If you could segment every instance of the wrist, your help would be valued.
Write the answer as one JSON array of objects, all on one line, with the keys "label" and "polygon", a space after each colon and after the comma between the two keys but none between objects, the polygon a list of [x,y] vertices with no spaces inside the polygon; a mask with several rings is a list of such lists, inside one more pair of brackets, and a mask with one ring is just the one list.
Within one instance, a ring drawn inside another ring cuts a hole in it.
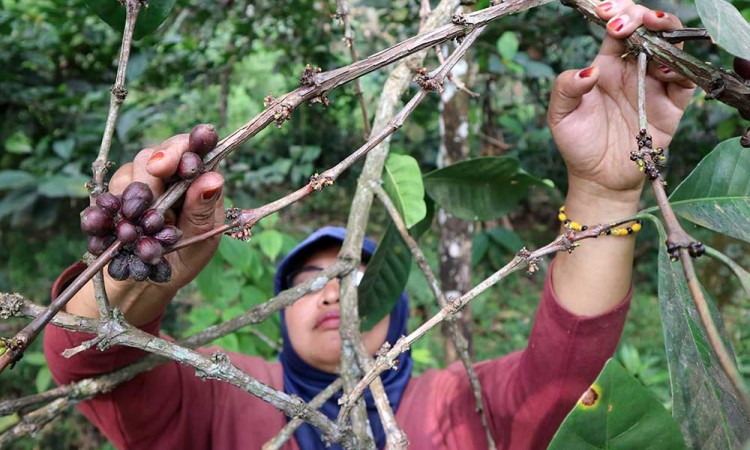
[{"label": "wrist", "polygon": [[576,180],[571,177],[569,181],[569,187],[565,201],[566,211],[570,218],[587,225],[592,225],[600,223],[607,223],[627,217],[637,213],[642,189],[642,185],[634,189],[620,190],[609,189],[588,180]]}]

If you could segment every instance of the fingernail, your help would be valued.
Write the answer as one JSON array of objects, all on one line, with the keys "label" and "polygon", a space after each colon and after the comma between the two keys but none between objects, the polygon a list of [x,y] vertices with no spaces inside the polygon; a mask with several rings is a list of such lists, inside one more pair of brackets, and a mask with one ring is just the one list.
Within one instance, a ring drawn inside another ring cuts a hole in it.
[{"label": "fingernail", "polygon": [[629,17],[626,15],[622,15],[610,21],[607,26],[609,29],[613,31],[618,32],[622,29],[629,20]]},{"label": "fingernail", "polygon": [[667,74],[671,73],[671,68],[670,70],[668,66],[663,65],[659,67],[659,69],[662,73]]},{"label": "fingernail", "polygon": [[578,73],[579,78],[586,78],[590,77],[594,70],[594,67],[592,66],[589,67],[582,70]]},{"label": "fingernail", "polygon": [[164,152],[160,151],[155,153],[154,153],[149,160],[148,159],[147,165],[160,160],[164,158],[165,155]]},{"label": "fingernail", "polygon": [[657,18],[664,18],[666,15],[667,14],[662,11],[658,10],[654,10],[654,13]]},{"label": "fingernail", "polygon": [[208,189],[202,192],[201,197],[201,199],[205,202],[210,201],[215,199],[221,191],[222,187],[221,186],[213,188],[209,189]]},{"label": "fingernail", "polygon": [[600,4],[597,7],[601,10],[605,12],[607,12],[611,10],[613,6],[613,4],[612,3],[607,1]]}]

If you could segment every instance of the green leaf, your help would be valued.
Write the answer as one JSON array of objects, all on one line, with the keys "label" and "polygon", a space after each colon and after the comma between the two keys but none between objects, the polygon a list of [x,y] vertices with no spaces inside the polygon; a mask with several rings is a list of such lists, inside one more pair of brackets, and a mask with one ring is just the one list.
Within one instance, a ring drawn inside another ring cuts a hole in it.
[{"label": "green leaf", "polygon": [[363,331],[369,330],[389,313],[399,298],[408,280],[412,260],[410,251],[402,239],[395,225],[390,222],[383,237],[368,264],[363,278],[358,288],[359,308],[361,320],[361,327]]},{"label": "green leaf", "polygon": [[43,180],[37,189],[38,193],[43,196],[53,198],[71,197],[76,198],[82,198],[88,196],[85,184],[90,180],[82,175],[73,176],[59,175],[51,175]]},{"label": "green leaf", "polygon": [[735,275],[740,282],[741,285],[745,291],[746,295],[750,298],[750,273],[728,256],[714,248],[706,245],[705,247],[706,255],[718,260],[725,264]]},{"label": "green leaf", "polygon": [[34,184],[36,179],[33,175],[27,172],[18,170],[2,170],[0,173],[0,190],[7,189],[15,189],[28,186]]},{"label": "green leaf", "polygon": [[50,386],[52,382],[52,377],[49,369],[46,365],[41,367],[37,373],[36,377],[35,382],[37,393],[45,392]]},{"label": "green leaf", "polygon": [[242,287],[240,296],[242,304],[244,308],[249,309],[264,302],[270,298],[270,295],[262,290],[255,286],[247,285]]},{"label": "green leaf", "polygon": [[[673,414],[679,425],[689,447],[702,450],[736,448],[750,436],[750,417],[746,416],[735,396],[733,388],[710,349],[679,263],[672,263],[667,255],[665,246],[660,246],[659,263],[659,300],[673,399]],[[710,298],[705,296],[720,331],[723,335],[723,324]]]},{"label": "green leaf", "polygon": [[205,299],[210,300],[220,296],[222,291],[222,274],[224,270],[224,264],[219,255],[214,255],[214,256],[205,267],[198,275],[195,280],[199,290]]},{"label": "green leaf", "polygon": [[579,401],[563,422],[549,446],[549,450],[577,449],[640,450],[685,449],[685,444],[677,425],[668,412],[654,397],[648,389],[644,387],[614,360],[610,359],[595,382]]},{"label": "green leaf", "polygon": [[42,352],[29,352],[24,355],[23,358],[24,363],[30,364],[36,366],[46,366],[46,358]]},{"label": "green leaf", "polygon": [[425,193],[424,199],[424,203],[426,207],[426,212],[424,218],[410,228],[409,232],[416,240],[420,237],[431,228],[434,217],[435,211],[435,204],[433,200]]},{"label": "green leaf", "polygon": [[426,206],[424,200],[424,189],[421,172],[417,162],[412,156],[391,153],[388,157],[383,175],[383,187],[404,218],[407,228],[410,228],[424,218],[426,214]]},{"label": "green leaf", "polygon": [[736,56],[746,59],[750,59],[750,25],[736,8],[730,3],[723,0],[696,0],[696,6],[702,22],[708,32],[716,43],[730,53]]},{"label": "green leaf", "polygon": [[[150,0],[147,7],[141,7],[137,18],[133,37],[137,40],[153,32],[163,23],[176,1],[177,0]],[[126,16],[125,6],[116,0],[85,0],[85,3],[103,20],[119,33],[123,33]]]},{"label": "green leaf", "polygon": [[518,52],[519,42],[515,32],[509,31],[505,31],[500,37],[497,41],[497,48],[503,60],[507,62],[512,60]]},{"label": "green leaf", "polygon": [[35,190],[32,188],[24,188],[10,192],[0,202],[0,219],[6,216],[31,207],[39,197]]},{"label": "green leaf", "polygon": [[738,137],[720,143],[695,168],[670,196],[670,202],[675,212],[686,219],[713,230],[745,241],[750,243],[750,151],[741,147]]},{"label": "green leaf", "polygon": [[259,245],[261,250],[271,261],[275,261],[281,251],[283,243],[283,237],[281,233],[276,230],[269,229],[259,233],[255,238]]},{"label": "green leaf", "polygon": [[440,206],[453,216],[468,220],[492,220],[503,216],[516,206],[519,201],[527,195],[530,186],[534,184],[545,185],[546,182],[530,175],[521,169],[518,159],[508,156],[484,157],[467,160],[436,170],[425,175],[424,180],[426,191]]},{"label": "green leaf", "polygon": [[250,253],[257,250],[252,249],[249,243],[231,238],[230,236],[223,235],[218,249],[219,253],[224,260],[232,266],[237,268],[244,273],[248,273],[251,269],[252,260],[249,256]]},{"label": "green leaf", "polygon": [[72,138],[68,138],[64,140],[55,141],[53,144],[53,151],[62,159],[66,161],[69,159],[73,152],[74,148],[74,141]]},{"label": "green leaf", "polygon": [[24,133],[20,131],[18,131],[6,139],[4,143],[5,149],[8,153],[19,154],[26,154],[31,153],[32,149],[31,142],[30,138]]}]

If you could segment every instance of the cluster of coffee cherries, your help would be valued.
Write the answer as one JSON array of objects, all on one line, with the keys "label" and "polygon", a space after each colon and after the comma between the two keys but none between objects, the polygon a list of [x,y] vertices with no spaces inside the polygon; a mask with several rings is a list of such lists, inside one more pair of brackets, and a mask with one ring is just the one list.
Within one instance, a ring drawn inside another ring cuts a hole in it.
[{"label": "cluster of coffee cherries", "polygon": [[[124,245],[109,263],[108,272],[113,279],[118,280],[132,279],[136,281],[150,280],[159,283],[170,282],[172,273],[171,266],[164,258],[165,248],[173,245],[181,238],[182,233],[176,226],[167,224],[163,212],[159,209],[153,207],[154,196],[149,186],[142,182],[131,182],[119,196],[107,192],[96,197],[96,205],[87,207],[81,214],[81,230],[88,235],[88,252],[95,256],[99,256],[118,239]],[[182,155],[177,171],[179,179],[190,180],[196,177],[204,171],[202,156],[211,151],[218,143],[218,135],[212,125],[203,124],[195,127],[189,137],[188,151]]]},{"label": "cluster of coffee cherries", "polygon": [[176,226],[166,224],[163,212],[151,207],[154,199],[152,191],[147,184],[140,182],[133,182],[123,192],[120,197],[107,192],[96,197],[96,205],[86,208],[81,214],[81,229],[89,235],[88,250],[94,257],[101,254],[118,238],[124,245],[109,264],[108,273],[113,279],[122,280],[129,278],[138,281],[151,280],[160,284],[171,280],[171,267],[164,257],[164,248],[177,242],[183,234]]}]

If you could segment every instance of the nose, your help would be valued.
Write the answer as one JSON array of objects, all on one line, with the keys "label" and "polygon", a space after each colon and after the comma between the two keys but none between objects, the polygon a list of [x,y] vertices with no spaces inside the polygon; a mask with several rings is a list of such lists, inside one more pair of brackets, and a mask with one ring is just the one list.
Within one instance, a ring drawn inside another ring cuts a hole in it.
[{"label": "nose", "polygon": [[321,301],[322,305],[328,306],[339,303],[340,297],[340,284],[338,279],[333,279],[328,282],[321,291],[320,296]]}]

